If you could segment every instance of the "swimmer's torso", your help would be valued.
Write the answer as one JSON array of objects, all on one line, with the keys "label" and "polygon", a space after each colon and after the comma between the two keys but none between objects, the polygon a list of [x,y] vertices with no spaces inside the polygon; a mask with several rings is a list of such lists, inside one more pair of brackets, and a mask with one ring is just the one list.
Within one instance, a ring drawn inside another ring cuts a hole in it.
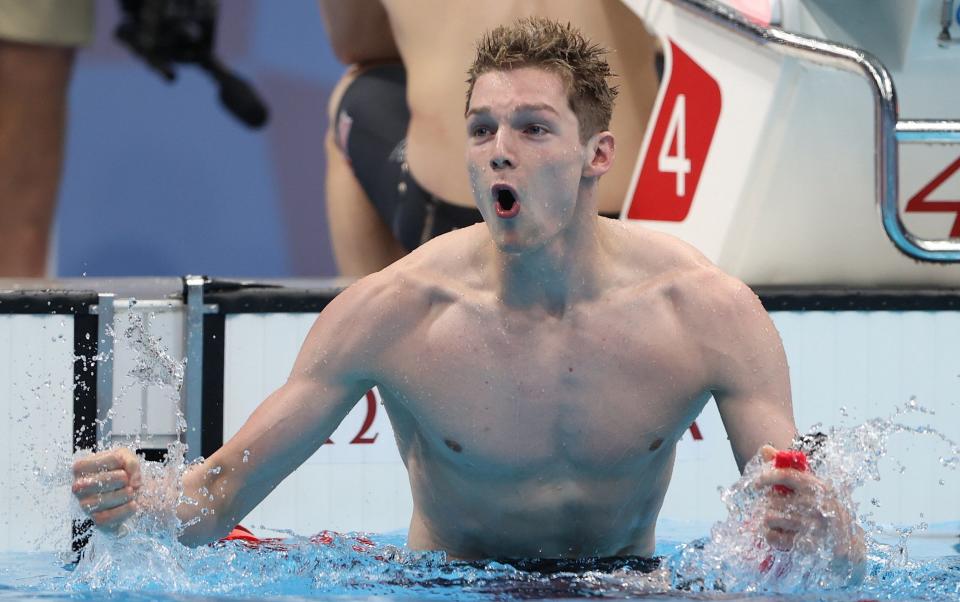
[{"label": "swimmer's torso", "polygon": [[407,152],[412,174],[427,191],[452,203],[464,206],[474,206],[462,154],[448,150],[466,148],[466,134],[464,118],[466,70],[473,59],[475,41],[482,32],[524,16],[539,15],[574,24],[591,40],[612,50],[608,57],[613,72],[619,75],[613,82],[621,88],[610,125],[617,140],[618,160],[600,184],[598,207],[601,212],[618,212],[622,206],[657,90],[654,68],[654,43],[638,18],[618,0],[556,0],[473,2],[442,0],[383,0],[397,45],[407,67],[408,95],[411,112]]},{"label": "swimmer's torso", "polygon": [[[652,555],[654,524],[671,475],[675,444],[704,405],[706,385],[691,337],[686,337],[672,305],[678,275],[636,279],[629,269],[613,276],[620,281],[606,292],[557,316],[509,311],[473,272],[449,274],[432,259],[464,252],[464,245],[452,244],[449,253],[431,253],[431,266],[420,261],[429,255],[416,253],[392,268],[410,323],[391,334],[392,344],[380,359],[377,379],[409,473],[415,508],[409,536],[409,546],[418,549],[445,549],[457,557],[530,557]],[[455,234],[461,240],[482,233],[482,225]],[[435,247],[451,242],[450,234],[430,244]]]}]

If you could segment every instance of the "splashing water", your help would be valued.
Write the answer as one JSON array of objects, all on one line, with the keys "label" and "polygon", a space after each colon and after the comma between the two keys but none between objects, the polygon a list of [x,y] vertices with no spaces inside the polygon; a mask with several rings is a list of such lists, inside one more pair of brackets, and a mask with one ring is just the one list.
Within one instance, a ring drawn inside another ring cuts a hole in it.
[{"label": "splashing water", "polygon": [[[149,312],[144,320],[144,314],[133,310],[136,304],[136,299],[130,301],[131,311],[127,312],[127,324],[123,331],[121,341],[131,353],[135,361],[128,374],[131,380],[125,385],[114,399],[114,403],[125,395],[132,387],[149,387],[160,391],[168,400],[174,404],[173,411],[176,417],[175,432],[181,439],[187,428],[185,418],[179,406],[180,394],[184,380],[186,359],[176,360],[159,337],[151,335],[150,326],[154,314]],[[105,433],[100,445],[101,450],[109,447],[111,433]],[[108,336],[114,337],[117,335],[111,327],[107,327]],[[139,446],[139,437],[134,443]],[[114,407],[109,412],[114,413]]]},{"label": "splashing water", "polygon": [[183,385],[185,361],[179,361],[172,357],[168,350],[160,340],[150,335],[148,326],[140,312],[130,311],[128,315],[128,325],[125,329],[123,339],[133,352],[136,359],[136,363],[130,374],[141,385],[153,385],[174,392],[179,392]]},{"label": "splashing water", "polygon": [[[84,571],[93,583],[99,582],[97,576],[121,569],[130,563],[131,551],[139,549],[142,557],[147,542],[152,542],[146,547],[156,552],[158,560],[170,556],[170,542],[175,542],[180,532],[190,525],[181,525],[175,514],[175,508],[182,504],[199,504],[181,493],[183,473],[193,464],[185,462],[187,448],[180,440],[167,445],[164,462],[146,462],[141,458],[140,466],[143,483],[137,494],[138,513],[123,525],[120,537],[110,536],[94,529],[82,561],[92,567]],[[174,405],[176,434],[181,437],[186,430],[186,422],[177,402],[183,384],[185,360],[176,360],[159,338],[150,335],[149,323],[141,312],[129,311],[120,341],[132,352],[135,362],[128,375],[131,379],[114,398],[114,404],[134,387],[149,387],[159,389]],[[104,431],[97,442],[98,449],[105,450],[119,447],[111,441],[112,433]],[[166,568],[157,574],[172,577],[169,572],[174,565],[160,560],[146,564],[149,571],[161,566]],[[124,445],[134,451],[141,446],[141,432]],[[74,519],[82,522],[86,518],[74,499],[72,506]],[[82,449],[68,459],[68,464],[90,452]],[[99,421],[101,428],[114,417],[115,407],[110,409],[107,420]],[[91,531],[75,534],[75,540],[84,540]],[[107,330],[107,336],[117,338],[111,325]],[[131,309],[137,304],[134,298],[130,303]]]},{"label": "splashing water", "polygon": [[[912,399],[902,409],[898,408],[893,417],[872,419],[851,428],[835,427],[830,429],[826,440],[811,461],[812,471],[833,490],[841,507],[848,511],[865,533],[867,548],[865,567],[847,563],[837,554],[858,525],[843,533],[819,532],[812,527],[798,533],[791,551],[776,550],[764,541],[762,534],[763,517],[767,509],[768,493],[753,486],[764,466],[758,456],[749,463],[741,479],[721,495],[729,513],[726,519],[714,525],[708,538],[680,546],[668,562],[674,587],[694,591],[805,593],[855,590],[882,599],[919,596],[925,599],[954,599],[960,592],[960,563],[944,564],[910,562],[906,555],[907,539],[914,531],[926,529],[925,523],[898,529],[898,542],[887,546],[872,537],[882,532],[880,526],[858,515],[853,493],[868,480],[879,481],[881,460],[888,459],[904,469],[896,458],[887,458],[890,437],[899,434],[934,437],[950,451],[938,461],[945,468],[956,471],[960,455],[960,446],[932,427],[909,425],[898,420],[905,414],[933,414]],[[815,505],[822,516],[831,517],[836,511],[827,497],[818,494]],[[878,507],[881,503],[875,497],[870,503]]]}]

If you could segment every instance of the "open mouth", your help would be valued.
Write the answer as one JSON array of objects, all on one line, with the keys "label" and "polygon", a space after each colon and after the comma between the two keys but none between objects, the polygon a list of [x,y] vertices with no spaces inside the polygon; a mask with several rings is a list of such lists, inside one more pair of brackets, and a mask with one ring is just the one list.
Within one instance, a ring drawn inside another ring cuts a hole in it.
[{"label": "open mouth", "polygon": [[520,207],[516,192],[510,187],[505,185],[495,185],[492,190],[495,201],[495,209],[498,217],[505,218],[513,218],[519,213]]}]

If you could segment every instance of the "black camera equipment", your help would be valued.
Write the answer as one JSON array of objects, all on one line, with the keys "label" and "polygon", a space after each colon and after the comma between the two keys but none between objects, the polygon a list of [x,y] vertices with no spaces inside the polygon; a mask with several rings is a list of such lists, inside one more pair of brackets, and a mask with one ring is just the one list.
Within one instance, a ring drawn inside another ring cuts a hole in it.
[{"label": "black camera equipment", "polygon": [[218,83],[220,100],[230,113],[250,128],[260,128],[267,122],[268,109],[251,85],[226,68],[215,55],[213,50],[219,3],[215,0],[119,0],[123,17],[115,32],[116,37],[168,81],[176,80],[175,63],[195,64],[208,73]]}]

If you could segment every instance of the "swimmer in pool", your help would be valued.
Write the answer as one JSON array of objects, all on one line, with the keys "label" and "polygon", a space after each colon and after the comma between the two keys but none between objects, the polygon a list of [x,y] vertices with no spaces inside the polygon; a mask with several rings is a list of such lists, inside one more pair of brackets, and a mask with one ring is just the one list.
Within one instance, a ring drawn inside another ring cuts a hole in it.
[{"label": "swimmer in pool", "polygon": [[[795,436],[786,359],[776,330],[753,292],[674,237],[597,216],[596,185],[615,160],[615,138],[607,129],[614,95],[603,53],[568,25],[532,18],[484,35],[468,75],[466,156],[471,188],[485,222],[440,236],[394,264],[349,286],[321,313],[305,341],[286,384],[268,397],[224,447],[185,474],[185,492],[198,500],[200,487],[214,494],[214,512],[183,531],[182,541],[195,546],[223,537],[277,485],[320,447],[366,390],[378,385],[408,472],[414,503],[407,544],[413,549],[444,550],[455,559],[653,555],[655,522],[671,477],[677,440],[713,394],[740,470],[767,443],[766,456],[788,447]],[[793,510],[772,503],[766,526],[770,545],[788,549],[801,527],[833,536],[839,571],[863,559],[863,541],[839,504],[822,514],[812,498],[831,494],[813,474],[768,466],[762,480],[791,487]],[[138,509],[135,497],[141,481],[138,459],[127,449],[117,449],[76,461],[73,492],[99,527],[113,530]],[[183,504],[176,509],[183,522],[198,516],[199,507]]]}]

